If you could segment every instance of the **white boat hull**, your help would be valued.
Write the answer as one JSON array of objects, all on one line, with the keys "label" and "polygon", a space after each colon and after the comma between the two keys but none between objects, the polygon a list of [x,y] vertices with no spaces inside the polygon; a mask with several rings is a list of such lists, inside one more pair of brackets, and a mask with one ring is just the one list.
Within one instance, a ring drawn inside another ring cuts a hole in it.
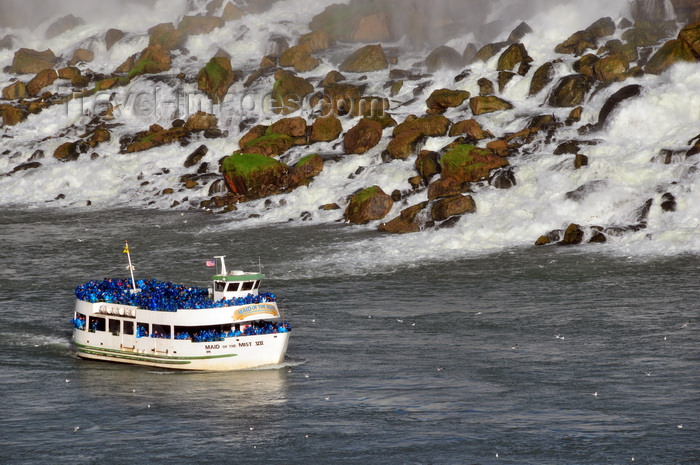
[{"label": "white boat hull", "polygon": [[[76,354],[81,358],[181,370],[229,371],[277,365],[284,361],[290,333],[284,332],[223,337],[217,341],[198,342],[188,339],[149,337],[138,337],[134,334],[104,330],[85,329],[74,328],[72,340]],[[78,300],[76,304],[76,315],[106,318],[115,321],[136,321],[172,325],[196,321],[200,322],[228,324],[240,317],[240,309],[246,309],[250,313],[249,306],[229,307],[171,312],[152,311],[128,306],[86,302]],[[260,305],[261,310],[251,317],[275,315],[263,313],[271,304]],[[252,321],[241,321],[241,323],[252,323]]]},{"label": "white boat hull", "polygon": [[108,339],[119,338],[108,333],[101,335],[83,331],[85,338],[74,334],[73,341],[77,355],[82,358],[150,366],[169,369],[218,371],[239,370],[279,364],[284,360],[290,333],[283,333],[225,338],[223,341],[211,342],[199,342],[145,338],[140,338],[131,349]]}]

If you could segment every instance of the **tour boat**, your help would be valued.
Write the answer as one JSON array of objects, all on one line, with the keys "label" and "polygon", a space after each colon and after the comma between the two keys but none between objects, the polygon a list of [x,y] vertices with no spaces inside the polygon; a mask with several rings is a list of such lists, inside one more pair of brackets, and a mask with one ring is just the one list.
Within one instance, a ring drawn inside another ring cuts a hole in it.
[{"label": "tour boat", "polygon": [[123,251],[128,255],[132,279],[107,279],[87,282],[77,287],[72,339],[77,355],[81,358],[125,363],[180,370],[239,370],[280,364],[284,360],[291,329],[278,308],[274,294],[258,291],[264,275],[259,272],[227,271],[223,255],[207,261],[205,265],[217,267],[212,288],[195,287],[153,280],[135,280],[128,243]]}]

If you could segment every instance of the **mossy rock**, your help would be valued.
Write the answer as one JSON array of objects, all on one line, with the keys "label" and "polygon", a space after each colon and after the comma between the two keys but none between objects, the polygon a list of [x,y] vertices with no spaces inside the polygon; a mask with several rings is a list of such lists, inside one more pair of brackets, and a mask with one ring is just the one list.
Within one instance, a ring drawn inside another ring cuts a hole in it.
[{"label": "mossy rock", "polygon": [[415,131],[419,131],[423,136],[432,137],[438,137],[447,135],[451,123],[449,119],[442,115],[435,114],[413,119],[408,119],[394,128],[393,135],[395,137],[402,132]]},{"label": "mossy rock", "polygon": [[419,213],[424,210],[428,204],[427,200],[418,204],[406,208],[395,218],[388,222],[380,224],[378,228],[379,232],[385,232],[395,234],[405,234],[419,231],[425,226],[420,220]]},{"label": "mossy rock", "polygon": [[389,142],[385,151],[386,158],[391,159],[399,159],[404,160],[416,152],[417,148],[423,143],[425,137],[418,129],[413,131],[404,131],[400,133]]},{"label": "mossy rock", "polygon": [[477,96],[470,99],[470,107],[474,115],[479,115],[492,112],[508,110],[513,108],[512,104],[496,96]]},{"label": "mossy rock", "polygon": [[217,28],[225,26],[225,22],[222,18],[215,16],[196,16],[188,15],[183,17],[178,25],[177,29],[181,31],[186,35],[191,35],[208,34]]},{"label": "mossy rock", "polygon": [[230,190],[234,193],[244,195],[249,198],[257,198],[281,191],[285,188],[284,178],[288,171],[287,165],[269,157],[254,153],[235,153],[223,160],[222,167],[224,178]]},{"label": "mossy rock", "polygon": [[665,43],[649,60],[645,67],[645,72],[652,74],[661,74],[674,64],[682,61],[689,62],[694,62],[698,61],[688,43],[679,39],[674,39]]},{"label": "mossy rock", "polygon": [[290,114],[299,110],[305,98],[314,91],[313,85],[305,79],[297,76],[293,73],[286,71],[279,71],[275,74],[276,80],[273,86],[272,97],[273,101],[272,106],[272,111],[276,113]]},{"label": "mossy rock", "polygon": [[527,52],[525,46],[521,43],[514,43],[509,46],[501,55],[498,60],[497,67],[497,71],[512,71],[518,63],[528,63],[532,62],[532,59]]},{"label": "mossy rock", "polygon": [[388,60],[380,43],[375,45],[367,45],[357,50],[348,56],[339,67],[340,71],[359,73],[383,70],[388,68]]},{"label": "mossy rock", "polygon": [[37,73],[53,67],[57,61],[57,58],[53,52],[49,49],[41,52],[35,50],[24,48],[20,48],[14,55],[11,67],[10,68],[10,73],[24,74]]},{"label": "mossy rock", "polygon": [[7,104],[0,104],[0,115],[3,120],[3,124],[6,126],[12,126],[17,124],[23,121],[27,118],[28,114],[26,110]]},{"label": "mossy rock", "polygon": [[148,30],[149,35],[149,46],[159,45],[168,50],[173,50],[182,48],[187,37],[181,30],[176,29],[172,23],[162,23],[153,27]]},{"label": "mossy rock", "polygon": [[287,135],[283,134],[267,134],[252,140],[246,143],[242,148],[245,152],[258,154],[269,157],[273,157],[281,155],[291,148],[294,144],[294,139]]},{"label": "mossy rock", "polygon": [[562,77],[548,98],[549,105],[556,107],[575,107],[583,103],[585,97],[590,90],[594,82],[591,77],[580,74],[575,74]]},{"label": "mossy rock", "polygon": [[355,30],[361,18],[378,13],[383,12],[385,8],[381,2],[352,2],[349,4],[333,4],[325,8],[324,11],[314,16],[309,23],[309,28],[313,31],[324,31],[334,38],[347,42],[352,41]]},{"label": "mossy rock", "polygon": [[442,157],[440,161],[442,169],[441,178],[454,180],[458,183],[473,182],[488,178],[490,170],[509,165],[509,162],[504,158],[493,154],[490,150],[476,147],[470,144],[461,144],[447,151]]},{"label": "mossy rock", "polygon": [[133,67],[128,71],[127,78],[130,80],[140,75],[147,74],[155,74],[170,70],[171,63],[170,54],[165,48],[160,45],[152,45],[143,50],[140,54],[138,59],[134,63]]},{"label": "mossy rock", "polygon": [[627,74],[629,67],[629,63],[625,57],[621,55],[612,55],[603,58],[594,64],[595,75],[597,79],[604,82],[609,81],[621,81],[627,78]]},{"label": "mossy rock", "polygon": [[328,142],[337,139],[342,132],[342,125],[340,121],[337,117],[331,115],[326,117],[320,117],[315,120],[311,127],[311,131],[309,137],[309,143],[322,142]]},{"label": "mossy rock", "polygon": [[344,218],[349,222],[355,224],[365,224],[371,221],[384,218],[392,208],[393,202],[392,198],[383,191],[380,187],[375,185],[364,189],[352,196],[344,214]]},{"label": "mossy rock", "polygon": [[222,103],[230,87],[235,81],[235,74],[232,69],[230,58],[218,56],[211,59],[199,72],[197,78],[198,86],[199,90],[204,91],[214,103]]},{"label": "mossy rock", "polygon": [[311,56],[308,49],[305,45],[296,45],[291,47],[282,53],[279,59],[279,65],[283,67],[293,67],[296,72],[307,72],[312,70],[319,66],[320,62],[319,60]]},{"label": "mossy rock", "polygon": [[428,109],[428,113],[432,114],[437,113],[444,113],[449,108],[457,107],[470,97],[470,92],[463,90],[453,90],[444,88],[442,89],[438,89],[432,92],[426,102]]},{"label": "mossy rock", "polygon": [[456,195],[438,199],[433,205],[431,209],[431,216],[434,221],[443,221],[453,216],[462,215],[466,213],[476,213],[476,203],[471,195]]}]

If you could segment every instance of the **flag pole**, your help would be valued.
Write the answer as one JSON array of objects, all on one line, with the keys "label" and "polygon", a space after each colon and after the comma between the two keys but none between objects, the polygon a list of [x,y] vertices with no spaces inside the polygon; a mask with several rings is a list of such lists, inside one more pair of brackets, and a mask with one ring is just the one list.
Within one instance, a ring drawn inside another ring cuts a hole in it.
[{"label": "flag pole", "polygon": [[130,271],[132,282],[133,293],[139,292],[138,291],[135,284],[134,271],[134,267],[132,264],[130,256],[130,252],[129,248],[128,241],[125,241],[125,247],[123,251],[123,253],[127,253],[128,261],[129,265],[127,267]]}]

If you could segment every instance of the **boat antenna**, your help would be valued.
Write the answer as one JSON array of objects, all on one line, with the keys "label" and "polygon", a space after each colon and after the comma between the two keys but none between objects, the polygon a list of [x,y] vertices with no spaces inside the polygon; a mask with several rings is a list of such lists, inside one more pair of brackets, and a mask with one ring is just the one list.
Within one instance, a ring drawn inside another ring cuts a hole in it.
[{"label": "boat antenna", "polygon": [[258,258],[259,264],[259,273],[262,274],[262,268],[261,261],[260,257]]},{"label": "boat antenna", "polygon": [[132,282],[133,293],[139,292],[138,291],[136,287],[134,275],[134,267],[132,264],[130,256],[130,251],[128,243],[129,242],[125,240],[125,247],[122,253],[126,253],[128,258],[128,263],[127,269],[130,271]]}]

